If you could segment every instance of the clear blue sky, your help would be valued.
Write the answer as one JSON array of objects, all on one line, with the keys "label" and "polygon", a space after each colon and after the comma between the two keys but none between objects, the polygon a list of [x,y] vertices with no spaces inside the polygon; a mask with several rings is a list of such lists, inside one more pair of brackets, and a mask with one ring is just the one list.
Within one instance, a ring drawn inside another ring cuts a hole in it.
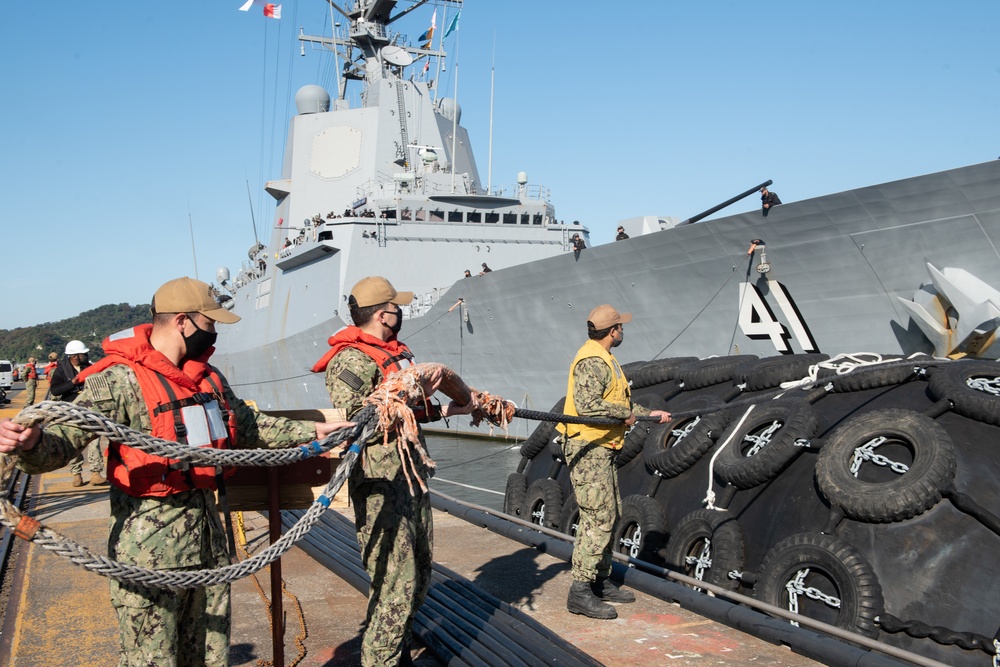
[{"label": "clear blue sky", "polygon": [[[974,0],[949,5],[929,1],[729,2],[469,0],[458,30],[444,46],[454,55],[458,35],[459,102],[475,148],[482,182],[487,178],[491,59],[496,41],[493,185],[512,185],[519,170],[549,189],[559,218],[587,224],[596,243],[611,241],[617,221],[637,215],[691,216],[769,178],[785,202],[985,161],[1000,157],[1000,1]],[[304,83],[328,83],[329,62],[313,51],[300,58],[294,34],[329,32],[328,8],[323,0],[285,0],[280,22],[237,10],[243,0],[180,4],[108,0],[102,3],[7,2],[0,41],[4,70],[0,125],[0,176],[4,191],[1,330],[59,320],[106,303],[146,303],[157,286],[174,277],[195,274],[189,218],[194,230],[198,277],[210,282],[220,264],[235,270],[254,241],[247,180],[259,231],[273,224],[262,181],[279,177],[284,133],[294,93]],[[428,24],[432,8],[424,6],[399,23],[415,37]],[[725,213],[757,208],[751,197]]]}]

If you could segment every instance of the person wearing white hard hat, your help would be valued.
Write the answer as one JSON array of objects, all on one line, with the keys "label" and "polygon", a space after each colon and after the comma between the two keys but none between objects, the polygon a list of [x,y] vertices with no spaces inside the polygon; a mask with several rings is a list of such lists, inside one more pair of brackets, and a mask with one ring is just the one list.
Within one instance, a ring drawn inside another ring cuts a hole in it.
[{"label": "person wearing white hard hat", "polygon": [[[89,355],[89,348],[79,340],[72,340],[65,346],[65,356],[58,363],[50,378],[50,392],[54,400],[73,402],[83,388],[83,381],[77,381],[78,373],[90,366]],[[91,473],[90,483],[95,486],[108,485],[107,479],[103,475],[105,466],[100,441],[96,440],[86,447],[88,467]],[[69,463],[69,468],[73,478],[71,483],[75,488],[88,484],[83,478],[83,453],[79,452]]]}]

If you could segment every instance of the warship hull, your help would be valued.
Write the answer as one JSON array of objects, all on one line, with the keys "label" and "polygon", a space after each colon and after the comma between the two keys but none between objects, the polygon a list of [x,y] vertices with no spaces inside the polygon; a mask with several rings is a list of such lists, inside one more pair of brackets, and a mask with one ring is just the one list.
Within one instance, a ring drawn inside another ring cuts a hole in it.
[{"label": "warship hull", "polygon": [[[565,394],[568,364],[586,336],[586,315],[602,302],[634,315],[623,345],[615,351],[622,362],[670,357],[864,352],[995,357],[995,292],[988,286],[1000,283],[1000,160],[781,205],[765,218],[757,211],[679,226],[574,253],[568,252],[455,282],[424,314],[405,320],[401,337],[421,360],[441,362],[455,369],[469,384],[533,409],[546,409]],[[322,375],[307,370],[327,349],[326,339],[345,324],[340,296],[328,288],[345,268],[325,259],[328,268],[302,266],[275,276],[269,308],[255,308],[253,298],[236,295],[235,311],[244,321],[222,330],[216,358],[239,394],[270,410],[327,407]],[[419,274],[424,263],[439,267],[445,255],[414,242],[381,261],[377,246],[356,261],[352,275],[385,274],[401,289],[408,289],[406,274]],[[912,314],[914,302],[934,321],[921,323]],[[474,431],[460,420],[452,420],[444,429]],[[526,428],[515,426],[515,435],[526,435]]]}]

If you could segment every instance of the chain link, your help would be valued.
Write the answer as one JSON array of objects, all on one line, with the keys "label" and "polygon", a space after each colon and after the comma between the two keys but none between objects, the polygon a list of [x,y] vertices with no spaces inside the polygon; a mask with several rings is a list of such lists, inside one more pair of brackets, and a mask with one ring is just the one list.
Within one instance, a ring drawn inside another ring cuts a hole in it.
[{"label": "chain link", "polygon": [[[789,611],[796,614],[800,613],[798,601],[800,595],[804,595],[808,598],[822,602],[833,608],[837,609],[841,609],[841,600],[833,596],[825,594],[815,587],[806,587],[804,581],[810,570],[808,567],[798,571],[796,575],[786,583],[785,587],[789,597],[789,601],[788,605]],[[798,627],[798,623],[794,621],[789,621],[794,625]]]},{"label": "chain link", "polygon": [[851,466],[850,471],[855,478],[857,478],[863,461],[869,461],[879,466],[888,467],[894,472],[898,474],[905,474],[909,469],[907,465],[902,463],[893,461],[884,456],[874,452],[875,448],[885,443],[889,439],[883,436],[880,436],[855,449]]},{"label": "chain link", "polygon": [[984,378],[969,378],[966,382],[969,387],[976,390],[991,394],[995,396],[1000,396],[1000,376],[992,379]]},{"label": "chain link", "polygon": [[1000,641],[994,638],[993,642],[994,650],[994,654],[992,662],[993,667],[1000,667]]},{"label": "chain link", "polygon": [[619,541],[621,545],[627,548],[630,557],[635,559],[639,558],[642,536],[642,530],[640,525],[636,524],[635,529],[631,534],[631,538],[627,536],[626,532]]},{"label": "chain link", "polygon": [[778,429],[782,427],[782,422],[775,420],[770,426],[758,435],[752,435],[748,434],[744,436],[744,442],[748,442],[752,443],[752,447],[746,453],[746,458],[751,458],[767,445]]},{"label": "chain link", "polygon": [[701,416],[700,415],[690,422],[682,429],[672,429],[671,434],[675,439],[671,446],[671,447],[675,447],[691,433],[695,427],[701,420]]},{"label": "chain link", "polygon": [[704,581],[705,571],[712,567],[711,550],[711,538],[704,538],[701,550],[698,556],[689,556],[685,558],[686,565],[695,565],[694,575],[697,580]]}]

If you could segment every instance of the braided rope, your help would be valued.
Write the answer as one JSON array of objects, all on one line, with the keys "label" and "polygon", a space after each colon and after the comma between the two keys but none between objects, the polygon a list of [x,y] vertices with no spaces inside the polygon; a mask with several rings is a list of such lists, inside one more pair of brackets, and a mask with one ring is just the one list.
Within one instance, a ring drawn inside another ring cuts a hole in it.
[{"label": "braided rope", "polygon": [[[331,500],[347,479],[366,442],[376,432],[378,425],[377,408],[372,406],[361,411],[355,418],[356,427],[338,431],[323,439],[324,443],[353,442],[331,479],[319,497],[302,516],[300,520],[278,540],[248,560],[213,570],[160,571],[128,565],[94,553],[47,527],[41,525],[30,540],[38,546],[70,559],[74,563],[100,575],[149,587],[175,589],[193,588],[231,582],[255,573],[283,555],[315,525],[329,506]],[[14,532],[23,515],[6,498],[0,498],[0,522]]]}]

